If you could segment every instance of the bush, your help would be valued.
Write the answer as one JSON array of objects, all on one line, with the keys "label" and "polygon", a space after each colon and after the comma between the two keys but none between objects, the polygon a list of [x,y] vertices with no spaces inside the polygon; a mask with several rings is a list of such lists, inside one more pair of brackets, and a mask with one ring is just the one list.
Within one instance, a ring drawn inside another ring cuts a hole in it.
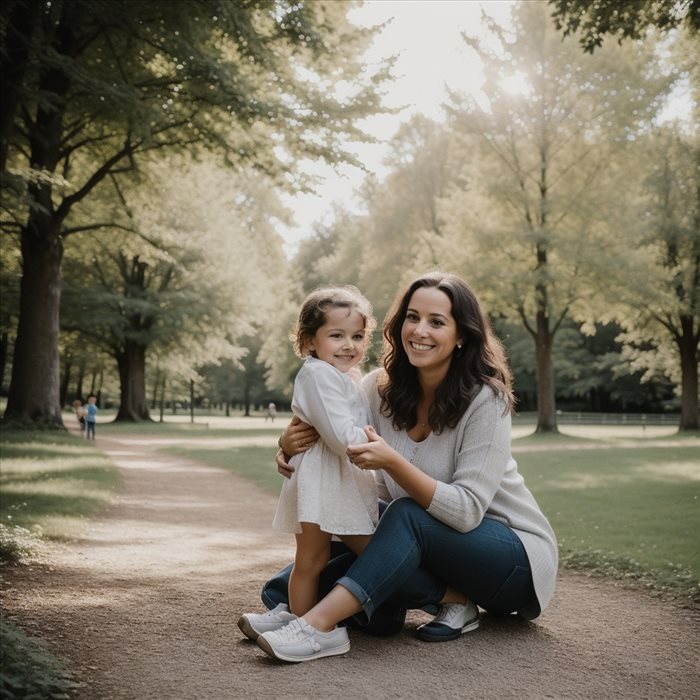
[{"label": "bush", "polygon": [[0,522],[0,565],[16,565],[20,563],[22,559],[30,555],[35,551],[38,540],[38,538],[25,528],[17,525],[8,526],[4,523]]},{"label": "bush", "polygon": [[69,676],[62,661],[50,653],[38,642],[26,636],[18,627],[3,619],[0,623],[0,645],[2,662],[0,666],[0,697],[9,700],[53,700],[68,699],[70,691],[79,686]]}]

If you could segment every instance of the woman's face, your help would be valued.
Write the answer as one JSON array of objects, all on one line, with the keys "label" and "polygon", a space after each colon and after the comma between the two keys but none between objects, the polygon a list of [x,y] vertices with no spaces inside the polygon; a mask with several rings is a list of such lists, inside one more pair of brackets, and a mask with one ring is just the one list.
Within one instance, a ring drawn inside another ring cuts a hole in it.
[{"label": "woman's face", "polygon": [[411,364],[420,371],[429,372],[447,372],[455,347],[462,342],[458,335],[457,325],[452,313],[451,299],[442,291],[434,287],[421,287],[414,292],[410,299],[401,330],[401,336],[403,347]]}]

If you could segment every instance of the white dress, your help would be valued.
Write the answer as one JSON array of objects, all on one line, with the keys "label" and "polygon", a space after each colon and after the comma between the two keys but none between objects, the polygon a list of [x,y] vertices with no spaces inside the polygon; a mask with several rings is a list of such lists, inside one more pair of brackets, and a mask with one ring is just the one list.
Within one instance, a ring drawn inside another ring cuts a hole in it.
[{"label": "white dress", "polygon": [[295,469],[293,477],[284,480],[273,525],[276,529],[293,533],[301,533],[300,522],[317,523],[323,531],[333,534],[373,534],[377,521],[377,489],[373,471],[361,470],[348,460],[346,452],[347,445],[368,442],[363,428],[370,423],[369,405],[362,388],[354,383],[350,377],[322,360],[307,357],[295,380],[292,406],[294,413],[302,420],[314,426],[321,437],[308,451],[291,458],[290,463]]}]

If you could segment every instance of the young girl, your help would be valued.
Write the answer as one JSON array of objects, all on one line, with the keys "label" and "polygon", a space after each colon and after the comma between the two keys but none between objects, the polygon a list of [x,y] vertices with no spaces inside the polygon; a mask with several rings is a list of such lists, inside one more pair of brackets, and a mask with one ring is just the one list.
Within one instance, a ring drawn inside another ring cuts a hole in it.
[{"label": "young girl", "polygon": [[282,604],[264,615],[249,613],[239,618],[238,627],[252,640],[264,632],[276,629],[308,611],[317,601],[319,575],[329,560],[331,537],[336,534],[352,551],[359,553],[364,549],[377,523],[377,492],[373,472],[359,469],[349,461],[346,452],[349,445],[367,441],[363,428],[370,423],[368,402],[359,384],[357,366],[362,359],[371,333],[376,324],[369,301],[354,287],[320,288],[307,296],[301,308],[293,338],[296,354],[306,360],[295,379],[292,406],[295,415],[316,428],[321,438],[311,449],[293,458],[295,476],[284,483],[272,527],[296,534],[296,554],[288,588],[289,606]]}]

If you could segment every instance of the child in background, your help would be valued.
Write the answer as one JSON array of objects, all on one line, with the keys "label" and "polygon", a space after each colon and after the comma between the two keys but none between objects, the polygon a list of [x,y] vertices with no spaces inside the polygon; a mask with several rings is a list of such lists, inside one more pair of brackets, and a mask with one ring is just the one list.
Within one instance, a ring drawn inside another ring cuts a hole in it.
[{"label": "child in background", "polygon": [[369,301],[354,287],[334,287],[315,290],[303,301],[293,338],[296,354],[306,359],[295,380],[292,405],[294,414],[317,429],[320,438],[312,448],[290,460],[296,469],[292,478],[284,482],[272,527],[296,534],[296,555],[289,583],[289,606],[282,604],[265,614],[247,613],[240,618],[238,626],[250,639],[256,639],[261,633],[279,628],[309,610],[317,602],[319,574],[330,558],[331,535],[336,535],[356,554],[363,550],[376,526],[378,498],[373,472],[361,470],[349,461],[346,452],[348,445],[367,442],[364,428],[370,421],[369,405],[359,383],[358,365],[363,358],[371,333],[376,324]]},{"label": "child in background", "polygon": [[87,404],[85,408],[86,412],[85,418],[87,430],[86,438],[95,440],[95,435],[96,415],[98,411],[96,404],[96,396],[92,393],[87,396]]},{"label": "child in background", "polygon": [[72,404],[79,424],[81,436],[82,438],[84,436],[86,427],[86,421],[85,419],[87,412],[80,399],[75,399]]}]

